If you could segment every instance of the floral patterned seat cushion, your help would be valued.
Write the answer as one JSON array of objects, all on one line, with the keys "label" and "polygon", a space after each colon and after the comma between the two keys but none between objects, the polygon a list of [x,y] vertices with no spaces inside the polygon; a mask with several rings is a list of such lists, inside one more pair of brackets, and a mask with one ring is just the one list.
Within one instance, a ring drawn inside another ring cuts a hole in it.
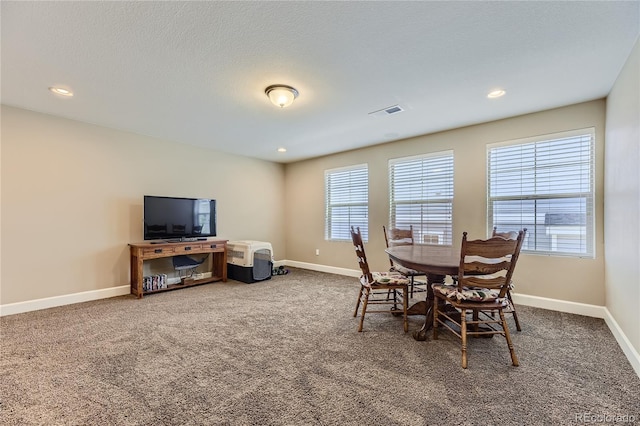
[{"label": "floral patterned seat cushion", "polygon": [[421,272],[408,268],[402,266],[395,263],[392,269],[394,269],[392,270],[406,276],[425,275],[425,273]]},{"label": "floral patterned seat cushion", "polygon": [[402,285],[409,284],[410,280],[403,275],[399,273],[395,272],[372,272],[373,280],[374,278],[375,283],[382,284],[393,284]]},{"label": "floral patterned seat cushion", "polygon": [[491,302],[499,299],[499,290],[470,287],[463,287],[461,292],[456,285],[444,284],[433,284],[433,291],[441,294],[448,298],[454,298],[459,301],[484,302]]}]

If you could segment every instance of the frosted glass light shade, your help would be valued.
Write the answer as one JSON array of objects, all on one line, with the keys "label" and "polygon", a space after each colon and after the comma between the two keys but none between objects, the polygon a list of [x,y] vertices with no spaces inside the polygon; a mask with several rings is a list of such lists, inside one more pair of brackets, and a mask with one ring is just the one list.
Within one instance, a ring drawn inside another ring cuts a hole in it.
[{"label": "frosted glass light shade", "polygon": [[51,92],[62,96],[71,97],[73,96],[73,92],[71,90],[61,87],[60,87],[53,86],[48,88]]},{"label": "frosted glass light shade", "polygon": [[266,88],[265,91],[266,94],[274,105],[279,107],[284,108],[292,104],[294,100],[299,94],[297,90],[292,87],[284,85],[273,85]]},{"label": "frosted glass light shade", "polygon": [[502,96],[506,93],[506,91],[501,89],[496,89],[498,90],[494,90],[489,93],[488,93],[487,97],[491,99],[498,98]]}]

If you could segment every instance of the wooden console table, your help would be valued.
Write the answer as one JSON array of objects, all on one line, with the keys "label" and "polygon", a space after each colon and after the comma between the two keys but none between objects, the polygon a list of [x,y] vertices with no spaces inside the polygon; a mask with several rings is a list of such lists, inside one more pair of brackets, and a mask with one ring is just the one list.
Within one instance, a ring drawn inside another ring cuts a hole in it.
[{"label": "wooden console table", "polygon": [[[227,281],[227,252],[226,248],[227,240],[209,240],[205,241],[175,242],[150,243],[150,242],[128,244],[130,247],[131,281],[131,294],[135,295],[139,298],[143,298],[143,294],[149,294],[217,281]],[[172,284],[165,288],[148,291],[143,291],[143,262],[146,260],[193,254],[206,254],[211,252],[212,258],[212,276],[207,278],[189,281],[188,283]]]}]

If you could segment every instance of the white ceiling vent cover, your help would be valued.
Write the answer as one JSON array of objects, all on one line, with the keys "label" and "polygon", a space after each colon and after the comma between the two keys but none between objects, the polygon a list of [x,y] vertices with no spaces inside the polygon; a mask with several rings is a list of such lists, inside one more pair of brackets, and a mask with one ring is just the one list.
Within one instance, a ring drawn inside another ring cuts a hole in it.
[{"label": "white ceiling vent cover", "polygon": [[404,111],[404,110],[401,106],[397,105],[393,105],[376,111],[371,112],[367,115],[379,117],[391,115],[399,113]]}]

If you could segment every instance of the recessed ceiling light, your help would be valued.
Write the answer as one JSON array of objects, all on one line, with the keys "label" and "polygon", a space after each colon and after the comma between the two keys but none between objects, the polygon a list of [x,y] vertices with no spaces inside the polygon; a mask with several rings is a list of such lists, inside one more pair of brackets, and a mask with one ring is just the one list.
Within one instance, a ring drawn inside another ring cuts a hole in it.
[{"label": "recessed ceiling light", "polygon": [[504,95],[505,95],[506,91],[501,89],[496,89],[498,90],[494,90],[488,93],[487,97],[491,99],[496,98],[498,98]]},{"label": "recessed ceiling light", "polygon": [[49,87],[49,89],[51,92],[62,96],[71,97],[73,96],[73,92],[70,90],[60,87]]},{"label": "recessed ceiling light", "polygon": [[283,153],[287,151],[287,149],[283,147],[281,147],[277,149],[278,152]]}]

